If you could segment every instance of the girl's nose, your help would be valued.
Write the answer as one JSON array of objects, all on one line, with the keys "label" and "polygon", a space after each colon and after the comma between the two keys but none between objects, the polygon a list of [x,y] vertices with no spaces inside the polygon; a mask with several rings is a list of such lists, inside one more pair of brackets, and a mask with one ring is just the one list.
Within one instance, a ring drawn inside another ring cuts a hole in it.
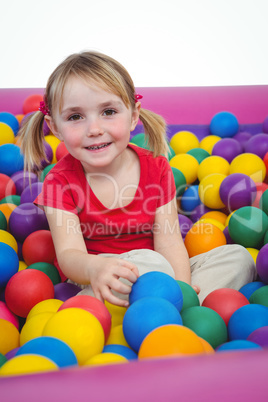
[{"label": "girl's nose", "polygon": [[97,136],[103,134],[104,131],[102,127],[101,123],[98,118],[94,118],[96,119],[90,119],[88,126],[88,136]]}]

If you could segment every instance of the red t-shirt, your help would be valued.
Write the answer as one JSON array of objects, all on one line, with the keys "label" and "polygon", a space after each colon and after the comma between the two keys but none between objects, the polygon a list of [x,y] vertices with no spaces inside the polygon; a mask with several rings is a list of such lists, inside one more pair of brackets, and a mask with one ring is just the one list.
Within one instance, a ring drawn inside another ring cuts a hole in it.
[{"label": "red t-shirt", "polygon": [[[151,152],[134,145],[128,146],[137,153],[140,163],[140,181],[133,200],[127,205],[121,208],[108,209],[98,200],[87,181],[81,163],[69,154],[60,160],[47,175],[43,184],[42,193],[36,198],[35,203],[41,206],[47,206],[71,212],[79,216],[81,228],[88,252],[93,254],[106,253],[114,253],[118,254],[135,249],[153,249],[153,237],[152,230],[154,222],[156,209],[172,200],[176,191],[173,174],[169,163],[165,157],[161,156],[154,158]],[[74,228],[70,222],[69,230],[78,230]]]}]

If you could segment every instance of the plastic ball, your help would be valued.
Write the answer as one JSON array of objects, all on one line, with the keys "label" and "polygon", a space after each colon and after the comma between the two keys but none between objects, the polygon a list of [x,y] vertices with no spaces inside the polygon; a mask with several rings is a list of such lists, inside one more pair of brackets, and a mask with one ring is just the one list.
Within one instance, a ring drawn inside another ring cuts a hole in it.
[{"label": "plastic ball", "polygon": [[54,286],[54,290],[55,294],[54,295],[55,299],[58,299],[64,302],[65,301],[74,296],[79,292],[81,291],[81,288],[77,285],[71,283],[63,282],[55,285]]},{"label": "plastic ball", "polygon": [[37,314],[46,313],[56,313],[59,309],[63,303],[61,300],[55,299],[46,299],[36,304],[30,311],[27,316],[26,321],[27,321]]},{"label": "plastic ball", "polygon": [[29,354],[27,355],[15,356],[14,358],[6,362],[0,369],[0,376],[12,376],[26,374],[43,372],[54,371],[58,371],[58,366],[53,362],[49,359],[43,356]]},{"label": "plastic ball", "polygon": [[0,204],[5,204],[5,203],[9,204],[7,203],[13,204],[17,206],[20,205],[20,196],[18,195],[9,195],[11,196],[4,197],[0,202]]},{"label": "plastic ball", "polygon": [[123,319],[127,308],[122,306],[118,306],[110,303],[105,300],[105,305],[110,313],[111,314],[112,322],[112,328],[117,326],[122,325]]},{"label": "plastic ball", "polygon": [[224,225],[225,225],[227,217],[228,216],[224,213],[220,211],[211,211],[204,213],[201,217],[201,219],[207,219],[205,218],[217,220],[218,221]]},{"label": "plastic ball", "polygon": [[61,142],[55,135],[51,134],[45,136],[45,142],[47,142],[50,146],[52,149],[53,153],[53,157],[51,161],[51,164],[57,163],[56,152],[58,146]]},{"label": "plastic ball", "polygon": [[15,238],[8,232],[4,230],[0,230],[0,242],[8,245],[13,248],[16,253],[18,252],[18,244]]},{"label": "plastic ball", "polygon": [[217,227],[221,230],[224,231],[225,227],[222,223],[215,219],[211,218],[201,218],[200,220],[195,223],[195,224],[204,223],[210,223]]},{"label": "plastic ball", "polygon": [[0,367],[2,367],[5,362],[6,364],[6,361],[9,360],[5,357],[7,356],[4,356],[1,352],[0,355]]},{"label": "plastic ball", "polygon": [[40,106],[40,102],[44,101],[43,100],[43,95],[39,94],[34,94],[30,95],[24,100],[23,105],[23,114],[25,115],[32,112],[38,111]]},{"label": "plastic ball", "polygon": [[40,181],[42,181],[43,182],[46,176],[55,165],[56,164],[51,164],[47,166],[46,166],[41,173],[40,177]]},{"label": "plastic ball", "polygon": [[7,223],[7,227],[8,227],[9,221],[11,214],[17,206],[17,205],[9,203],[3,203],[1,204],[0,205],[0,210],[4,215],[6,219]]},{"label": "plastic ball", "polygon": [[56,315],[55,314],[54,312],[44,312],[35,315],[28,319],[24,324],[21,330],[20,337],[20,344],[21,346],[31,340],[39,337],[42,336],[44,327],[52,316]]},{"label": "plastic ball", "polygon": [[221,137],[222,138],[229,137],[233,137],[238,132],[239,128],[239,124],[237,119],[235,115],[234,114],[227,111],[223,111],[214,115],[210,123],[210,124],[209,128],[212,135],[216,135]]},{"label": "plastic ball", "polygon": [[252,136],[252,134],[248,132],[242,131],[244,132],[239,132],[233,136],[233,139],[237,140],[240,144],[242,147],[242,152],[245,152],[245,146],[248,141]]},{"label": "plastic ball", "polygon": [[183,356],[200,354],[204,354],[204,348],[199,336],[197,336],[195,332],[185,326],[179,325],[165,325],[155,329],[145,337],[140,347],[138,355],[139,359],[144,359],[148,358],[172,356]]},{"label": "plastic ball", "polygon": [[232,138],[224,138],[215,144],[212,151],[212,155],[218,156],[222,157],[230,163],[237,156],[243,152],[243,150],[241,144],[236,140]]},{"label": "plastic ball", "polygon": [[106,352],[108,353],[100,353],[96,355],[93,356],[83,363],[83,366],[95,366],[104,365],[117,364],[126,363],[129,361],[123,356],[115,353],[109,352],[111,353]]},{"label": "plastic ball", "polygon": [[14,275],[18,272],[19,264],[19,259],[17,254],[12,247],[7,244],[3,243],[0,243],[0,287],[4,287]]},{"label": "plastic ball", "polygon": [[1,173],[0,174],[0,200],[1,200],[6,197],[11,195],[15,195],[16,193],[16,187],[14,182],[8,175]]},{"label": "plastic ball", "polygon": [[43,332],[43,336],[50,336],[58,338],[70,346],[76,356],[79,365],[83,364],[91,357],[102,352],[104,345],[104,331],[98,319],[92,313],[80,308],[67,308],[57,312],[51,317],[45,326]]},{"label": "plastic ball", "polygon": [[20,335],[18,330],[10,321],[3,319],[0,318],[0,353],[4,355],[5,355],[10,351],[18,347],[19,345],[19,337]]},{"label": "plastic ball", "polygon": [[190,185],[185,191],[181,197],[181,206],[182,210],[186,213],[188,213],[195,209],[201,202],[198,191],[198,185]]},{"label": "plastic ball", "polygon": [[49,277],[53,284],[54,285],[55,285],[61,282],[61,278],[58,270],[54,265],[49,263],[40,261],[29,265],[26,269],[35,269],[40,271],[44,273]]},{"label": "plastic ball", "polygon": [[268,307],[256,304],[249,304],[242,307],[235,311],[230,318],[228,325],[228,330],[229,340],[242,339],[247,339],[250,334],[258,328],[268,325]]},{"label": "plastic ball", "polygon": [[191,210],[191,215],[190,215],[192,222],[196,222],[206,213],[212,211],[211,209],[206,206],[202,203],[196,207],[192,212]]},{"label": "plastic ball", "polygon": [[228,288],[220,288],[222,289],[217,289],[208,294],[204,300],[202,306],[210,308],[215,311],[221,316],[227,326],[232,314],[239,308],[250,303],[248,300],[243,294],[236,290]]},{"label": "plastic ball", "polygon": [[253,342],[246,340],[232,340],[232,341],[224,343],[217,348],[217,352],[233,351],[242,350],[248,350],[257,349],[261,350],[262,349],[260,346]]},{"label": "plastic ball", "polygon": [[7,306],[5,302],[1,301],[0,302],[0,319],[3,319],[8,321],[11,323],[19,330],[19,321],[17,316],[13,313],[10,310]]},{"label": "plastic ball", "polygon": [[228,226],[226,226],[223,231],[224,235],[225,235],[227,244],[235,244],[235,243],[232,239],[229,233],[229,231]]},{"label": "plastic ball", "polygon": [[19,122],[17,118],[12,113],[6,112],[0,112],[0,122],[4,123],[9,126],[12,130],[15,136],[18,133],[19,129]]},{"label": "plastic ball", "polygon": [[268,115],[264,120],[263,122],[262,129],[263,133],[268,133]]},{"label": "plastic ball", "polygon": [[10,176],[16,172],[22,170],[24,165],[24,158],[20,151],[20,149],[17,145],[13,144],[4,144],[0,146],[0,173]]},{"label": "plastic ball", "polygon": [[235,211],[230,218],[228,227],[230,235],[234,242],[241,245],[245,247],[259,248],[262,243],[265,233],[268,228],[268,217],[264,212],[257,208],[248,206],[245,206]]},{"label": "plastic ball", "polygon": [[21,204],[26,203],[30,203],[34,202],[35,198],[41,193],[43,184],[42,182],[35,182],[37,183],[33,183],[24,189],[21,195],[20,202]]},{"label": "plastic ball", "polygon": [[265,203],[265,198],[267,195],[262,198],[262,197],[264,193],[268,188],[268,184],[264,183],[266,182],[261,183],[255,182],[257,191],[256,193],[256,197],[253,203],[252,202],[252,206],[263,209],[264,210],[262,203],[266,204]]},{"label": "plastic ball", "polygon": [[128,343],[125,338],[123,331],[123,326],[122,324],[118,324],[120,325],[112,326],[110,334],[107,341],[106,340],[106,345],[117,344],[129,347]]},{"label": "plastic ball", "polygon": [[206,150],[211,156],[213,148],[216,143],[221,140],[221,137],[219,136],[212,135],[208,135],[201,140],[200,144],[200,148]]},{"label": "plastic ball", "polygon": [[54,245],[52,238],[51,232],[48,230],[36,230],[29,234],[25,239],[23,243],[22,250],[23,258],[25,262],[29,265],[39,262],[45,262],[50,264],[54,263],[56,256]]},{"label": "plastic ball", "polygon": [[227,176],[229,173],[229,163],[223,158],[219,156],[209,156],[209,157],[203,160],[200,165],[198,169],[198,178],[200,182],[203,178],[204,178],[209,175],[219,173],[217,174],[222,174]]},{"label": "plastic ball", "polygon": [[167,300],[171,303],[180,311],[182,307],[183,303],[183,296],[179,285],[175,279],[168,275],[162,272],[155,271],[151,271],[141,275],[133,285],[131,291],[129,295],[129,301],[130,305],[139,300],[145,297],[156,297],[163,298]]},{"label": "plastic ball", "polygon": [[158,297],[144,297],[131,304],[125,314],[123,321],[123,332],[126,340],[129,345],[137,353],[143,340],[152,330],[160,326],[168,324],[175,324],[182,325],[181,315],[176,307],[166,299]]},{"label": "plastic ball", "polygon": [[188,151],[187,154],[189,154],[195,157],[199,164],[206,158],[210,156],[210,153],[205,150],[206,149],[199,148],[195,148]]},{"label": "plastic ball", "polygon": [[254,262],[256,266],[256,261],[259,251],[258,249],[254,248],[246,248],[247,250],[250,254],[254,261]]},{"label": "plastic ball", "polygon": [[258,289],[250,296],[249,301],[250,303],[262,305],[268,307],[268,285],[266,286],[264,286]]},{"label": "plastic ball", "polygon": [[99,321],[102,326],[105,336],[105,340],[107,340],[109,336],[111,328],[111,316],[106,306],[99,300],[94,297],[87,295],[78,295],[71,298],[66,301],[60,306],[59,311],[72,307],[77,308],[81,308],[89,312],[95,316]]},{"label": "plastic ball", "polygon": [[54,362],[59,368],[64,368],[77,365],[77,359],[74,353],[70,347],[65,343],[61,340],[54,337],[43,336],[41,337],[35,338],[29,341],[20,347],[16,354],[18,356],[28,354],[33,354],[42,356],[46,357]]},{"label": "plastic ball", "polygon": [[193,287],[188,284],[185,282],[177,280],[177,282],[179,285],[181,289],[183,297],[183,303],[181,311],[182,311],[190,307],[197,306],[201,305],[200,304],[199,299],[196,292],[193,288]]},{"label": "plastic ball", "polygon": [[194,148],[200,147],[199,146],[199,141],[196,135],[193,133],[189,131],[179,131],[172,136],[170,140],[170,145],[175,152],[175,154],[185,153]]},{"label": "plastic ball", "polygon": [[0,230],[2,230],[6,231],[7,227],[7,220],[5,216],[1,210],[0,212]]},{"label": "plastic ball", "polygon": [[184,243],[187,250],[190,258],[197,255],[204,253],[213,249],[220,246],[226,245],[226,239],[223,233],[219,228],[214,225],[210,223],[201,223],[195,225],[190,229],[185,238],[185,242]]},{"label": "plastic ball", "polygon": [[197,178],[197,172],[199,165],[199,164],[195,158],[191,155],[185,153],[183,154],[178,154],[173,157],[169,162],[171,167],[175,167],[176,168],[182,172],[186,180],[187,185],[188,184],[192,184]]},{"label": "plastic ball", "polygon": [[9,223],[9,228],[11,233],[18,241],[22,242],[32,233],[39,230],[48,230],[48,224],[46,216],[44,212],[39,208],[35,205],[31,203],[24,203],[14,209],[10,216]]},{"label": "plastic ball", "polygon": [[54,297],[54,288],[52,282],[47,275],[40,271],[33,269],[27,269],[16,273],[16,274],[11,277],[6,286],[5,295],[7,305],[10,310],[17,315],[21,317],[26,317],[31,309],[35,305],[41,301],[46,299],[50,299]]},{"label": "plastic ball", "polygon": [[251,206],[255,199],[257,190],[256,186],[253,180],[248,176],[244,174],[240,173],[233,173],[226,177],[222,182],[220,186],[219,193],[221,199],[225,206],[231,211],[238,209],[245,206]]},{"label": "plastic ball", "polygon": [[268,190],[265,190],[262,194],[259,201],[259,208],[261,208],[266,214],[267,216],[268,214]]},{"label": "plastic ball", "polygon": [[184,175],[183,174],[179,169],[173,167],[171,168],[173,173],[176,189],[176,195],[177,197],[181,196],[184,192],[186,187],[186,180]]},{"label": "plastic ball", "polygon": [[268,326],[264,326],[259,328],[254,331],[248,336],[247,340],[255,343],[259,345],[264,348],[267,348],[268,346]]},{"label": "plastic ball", "polygon": [[253,135],[247,142],[245,145],[245,151],[243,152],[250,153],[257,155],[262,159],[263,159],[265,155],[268,151],[268,135],[266,134],[261,133],[259,134]]},{"label": "plastic ball", "polygon": [[69,153],[66,147],[64,142],[60,142],[62,143],[59,143],[56,149],[56,158],[58,162],[61,159]]},{"label": "plastic ball", "polygon": [[0,146],[4,144],[13,144],[15,141],[15,136],[13,131],[11,127],[8,125],[2,122],[0,122]]},{"label": "plastic ball", "polygon": [[53,150],[51,146],[48,142],[44,140],[43,142],[44,148],[45,158],[41,160],[41,169],[43,169],[47,166],[51,164],[53,160]]},{"label": "plastic ball", "polygon": [[268,284],[268,244],[265,244],[260,250],[257,257],[256,262],[256,266],[257,272],[261,281],[267,284]]},{"label": "plastic ball", "polygon": [[38,178],[36,174],[32,172],[24,172],[23,170],[13,173],[11,177],[12,181],[13,180],[16,189],[15,192],[17,195],[21,195],[24,189],[30,185],[32,185],[37,182],[38,182]]},{"label": "plastic ball", "polygon": [[181,235],[184,240],[186,235],[193,225],[193,223],[191,219],[186,216],[182,214],[178,214],[179,223]]},{"label": "plastic ball", "polygon": [[259,289],[260,287],[265,286],[265,283],[264,283],[260,281],[255,281],[247,284],[240,288],[239,291],[241,293],[246,296],[248,300],[255,290]]},{"label": "plastic ball", "polygon": [[136,360],[138,357],[136,353],[130,348],[124,345],[114,344],[104,345],[103,352],[101,353],[113,353],[118,354],[124,357],[128,360]]},{"label": "plastic ball", "polygon": [[230,165],[230,174],[236,173],[240,173],[245,174],[251,177],[254,182],[263,182],[266,175],[266,168],[264,163],[262,159],[257,155],[250,153],[244,153],[239,155],[233,159]]},{"label": "plastic ball", "polygon": [[218,173],[214,173],[204,177],[200,182],[198,189],[199,196],[202,203],[208,207],[212,209],[220,209],[224,207],[225,206],[220,197],[220,188],[223,181],[226,177],[226,175]]},{"label": "plastic ball", "polygon": [[145,149],[149,149],[148,141],[148,137],[143,133],[140,133],[133,135],[130,141],[131,141],[131,143],[136,145],[140,147]]},{"label": "plastic ball", "polygon": [[221,344],[227,341],[227,328],[224,321],[220,315],[215,311],[209,308],[202,306],[195,306],[184,310],[181,314],[184,325],[192,330],[199,336],[207,341],[214,349]]}]

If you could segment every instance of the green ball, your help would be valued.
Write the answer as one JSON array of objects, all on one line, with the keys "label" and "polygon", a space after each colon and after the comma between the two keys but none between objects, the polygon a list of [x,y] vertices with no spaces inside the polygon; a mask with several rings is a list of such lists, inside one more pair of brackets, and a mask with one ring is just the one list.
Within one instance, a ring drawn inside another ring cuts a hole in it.
[{"label": "green ball", "polygon": [[259,304],[268,307],[268,286],[262,286],[262,287],[258,289],[253,292],[249,299],[249,302],[253,304]]},{"label": "green ball", "polygon": [[35,269],[41,271],[47,275],[51,280],[53,284],[54,285],[55,285],[61,282],[61,279],[57,268],[53,265],[49,263],[43,262],[36,262],[38,263],[34,263],[28,266],[26,269]]},{"label": "green ball", "polygon": [[176,189],[176,193],[177,197],[181,196],[185,191],[185,189],[187,185],[185,177],[183,173],[178,169],[174,167],[171,168],[173,173]]},{"label": "green ball", "polygon": [[2,199],[1,198],[0,204],[6,203],[10,203],[18,206],[20,205],[20,201],[21,197],[18,195],[11,195],[6,197]]},{"label": "green ball", "polygon": [[176,155],[174,150],[173,150],[169,144],[168,145],[169,150],[168,153],[168,159],[169,161]]},{"label": "green ball", "polygon": [[4,363],[6,363],[8,359],[1,353],[0,354],[0,367],[3,366]]},{"label": "green ball", "polygon": [[264,191],[259,201],[259,206],[268,216],[268,190]]},{"label": "green ball", "polygon": [[189,328],[195,332],[199,336],[209,342],[212,347],[215,348],[224,343],[228,340],[227,328],[224,321],[220,315],[215,311],[209,308],[202,306],[195,306],[185,309],[181,314],[181,316],[183,321],[183,325]]},{"label": "green ball", "polygon": [[51,164],[47,166],[46,166],[42,172],[40,176],[40,181],[43,182],[46,176],[49,172],[55,165],[56,164]]},{"label": "green ball", "polygon": [[0,213],[0,229],[3,230],[7,230],[7,221],[5,216],[1,210]]},{"label": "green ball", "polygon": [[199,298],[198,297],[194,289],[188,284],[182,281],[177,280],[177,282],[179,285],[182,292],[183,298],[183,305],[181,311],[182,311],[190,307],[196,306],[200,306]]},{"label": "green ball", "polygon": [[264,245],[268,243],[268,229],[265,233],[264,237],[263,242]]},{"label": "green ball", "polygon": [[206,158],[210,156],[212,156],[207,151],[201,148],[194,148],[190,150],[186,153],[192,155],[198,162],[199,164]]},{"label": "green ball", "polygon": [[135,135],[131,138],[130,142],[142,148],[149,149],[148,141],[148,137],[143,133],[140,133]]},{"label": "green ball", "polygon": [[254,207],[246,206],[239,209],[233,213],[230,219],[228,227],[230,236],[234,242],[241,245],[245,247],[254,248],[260,248],[263,244],[264,236],[268,228],[268,218],[266,214],[261,209]]}]

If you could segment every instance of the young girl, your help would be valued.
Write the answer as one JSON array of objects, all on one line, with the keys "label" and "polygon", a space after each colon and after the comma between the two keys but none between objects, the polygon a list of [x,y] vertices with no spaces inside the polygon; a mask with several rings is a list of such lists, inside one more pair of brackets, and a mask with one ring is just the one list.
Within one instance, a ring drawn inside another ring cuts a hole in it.
[{"label": "young girl", "polygon": [[[44,117],[52,133],[66,144],[69,154],[60,160],[45,178],[42,193],[36,198],[36,203],[44,208],[52,234],[58,265],[68,279],[85,286],[82,293],[91,294],[98,298],[120,306],[127,306],[131,286],[141,274],[150,271],[161,271],[191,285],[191,268],[192,272],[192,283],[198,294],[200,289],[200,301],[215,288],[230,286],[238,289],[253,279],[255,274],[253,260],[248,252],[241,246],[226,246],[191,259],[191,265],[180,233],[176,205],[176,191],[172,171],[166,157],[168,150],[165,134],[165,123],[161,117],[141,107],[141,96],[137,95],[131,78],[123,66],[108,56],[94,52],[85,52],[72,55],[60,64],[49,78],[44,98],[39,111],[32,115],[21,130],[22,149],[28,170],[40,165],[40,161],[45,157],[43,145],[43,128]],[[136,128],[139,118],[143,124],[152,152],[130,144],[130,133]]]}]

